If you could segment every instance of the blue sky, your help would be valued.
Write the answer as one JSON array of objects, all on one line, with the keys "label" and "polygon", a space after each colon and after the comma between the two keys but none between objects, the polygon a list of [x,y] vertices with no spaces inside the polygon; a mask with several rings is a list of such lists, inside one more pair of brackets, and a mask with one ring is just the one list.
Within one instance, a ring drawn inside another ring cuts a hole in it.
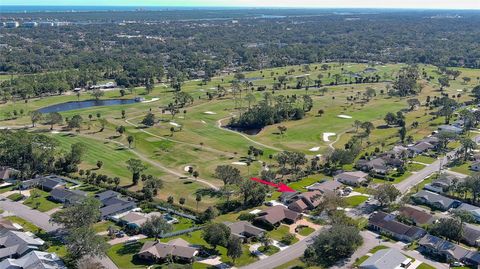
[{"label": "blue sky", "polygon": [[76,5],[104,5],[121,6],[125,5],[134,6],[233,6],[256,7],[308,7],[312,8],[333,7],[348,7],[379,8],[415,8],[448,9],[480,9],[480,0],[233,0],[140,0],[118,0],[114,1],[110,0],[14,0],[0,0],[0,5]]}]

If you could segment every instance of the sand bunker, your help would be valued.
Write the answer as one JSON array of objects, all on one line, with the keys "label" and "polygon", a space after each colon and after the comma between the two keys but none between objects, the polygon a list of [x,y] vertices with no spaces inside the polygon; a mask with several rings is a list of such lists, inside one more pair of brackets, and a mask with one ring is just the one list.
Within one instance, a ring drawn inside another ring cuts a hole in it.
[{"label": "sand bunker", "polygon": [[204,124],[205,124],[207,123],[203,120],[200,121]]},{"label": "sand bunker", "polygon": [[314,148],[310,148],[309,151],[314,152],[319,151],[320,147],[312,147]]},{"label": "sand bunker", "polygon": [[330,133],[326,132],[328,133],[323,133],[323,141],[326,142],[330,142],[329,137],[332,136],[337,135],[334,133]]},{"label": "sand bunker", "polygon": [[212,115],[216,115],[217,113],[210,111],[205,111],[204,114]]},{"label": "sand bunker", "polygon": [[185,166],[184,169],[185,172],[189,172],[192,167],[193,166]]},{"label": "sand bunker", "polygon": [[245,166],[248,164],[244,162],[232,162],[233,165],[238,165]]},{"label": "sand bunker", "polygon": [[337,117],[346,119],[350,119],[353,117],[346,115],[337,115]]},{"label": "sand bunker", "polygon": [[180,127],[181,125],[174,122],[169,122],[169,124],[175,126],[176,127]]},{"label": "sand bunker", "polygon": [[51,131],[52,134],[59,134],[61,132],[57,131]]},{"label": "sand bunker", "polygon": [[153,98],[150,100],[145,100],[141,102],[143,103],[147,103],[154,102],[159,100],[159,98]]}]

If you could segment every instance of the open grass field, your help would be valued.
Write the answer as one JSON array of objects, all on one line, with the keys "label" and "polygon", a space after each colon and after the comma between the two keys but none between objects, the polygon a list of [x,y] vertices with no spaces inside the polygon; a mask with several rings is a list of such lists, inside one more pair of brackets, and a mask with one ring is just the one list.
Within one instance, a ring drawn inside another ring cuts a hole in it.
[{"label": "open grass field", "polygon": [[[236,163],[246,156],[249,145],[265,150],[251,166],[235,165],[245,178],[258,174],[262,167],[261,162],[271,163],[269,155],[284,150],[304,151],[309,157],[319,154],[325,155],[334,147],[341,148],[355,133],[354,120],[371,121],[376,127],[363,143],[366,152],[373,152],[376,147],[386,151],[399,141],[398,128],[385,128],[383,119],[386,113],[404,110],[408,127],[414,120],[420,124],[418,128],[408,128],[407,134],[419,139],[429,134],[444,122],[443,118],[430,115],[430,110],[423,106],[410,112],[405,98],[387,96],[386,92],[403,64],[392,64],[371,66],[366,64],[344,63],[346,64],[330,63],[330,70],[321,70],[320,64],[311,64],[308,71],[302,66],[274,68],[245,73],[246,78],[251,80],[253,87],[266,86],[270,90],[276,78],[290,70],[295,71],[288,74],[287,89],[276,91],[273,95],[309,95],[313,100],[313,109],[301,120],[284,122],[266,127],[256,135],[248,135],[223,128],[231,118],[246,110],[248,103],[240,100],[236,109],[233,94],[211,100],[207,99],[207,92],[216,93],[217,85],[224,86],[228,91],[234,74],[214,78],[206,84],[200,81],[186,81],[181,88],[193,97],[194,102],[176,115],[162,114],[162,108],[172,101],[174,93],[168,85],[160,82],[149,94],[141,87],[122,97],[118,90],[106,91],[102,99],[131,99],[139,95],[147,100],[158,97],[157,101],[124,105],[102,106],[62,112],[64,118],[79,114],[83,119],[81,130],[62,131],[63,125],[54,125],[54,132],[50,132],[48,125],[40,123],[35,130],[47,133],[58,140],[62,150],[68,150],[73,143],[81,142],[85,145],[86,153],[81,169],[96,169],[95,163],[99,160],[103,161],[103,167],[95,172],[121,178],[121,185],[137,191],[142,185],[130,186],[131,176],[124,162],[131,158],[141,159],[148,167],[147,174],[153,174],[164,180],[164,189],[159,192],[158,198],[164,199],[173,194],[176,203],[180,197],[186,198],[186,207],[196,210],[195,194],[197,190],[214,186],[220,187],[224,184],[213,176],[217,165]],[[0,125],[11,127],[31,126],[29,112],[43,107],[66,102],[93,99],[88,93],[83,93],[78,97],[74,94],[46,97],[0,104]],[[460,79],[450,81],[450,86],[443,90],[450,95],[460,95],[457,100],[462,101],[471,99],[468,93],[477,83],[476,77],[480,76],[480,70],[459,69],[462,73],[460,77],[467,76],[473,79],[465,85]],[[313,87],[308,90],[289,89],[296,85],[296,77],[307,74],[314,80],[319,74],[323,75],[322,84],[327,85],[334,81],[334,74],[342,74],[341,85],[327,86],[325,92]],[[420,65],[420,70],[425,71],[431,80],[421,80],[422,90],[417,97],[423,104],[427,97],[439,96],[436,67]],[[376,69],[368,75],[380,75],[380,83],[358,84],[348,84],[352,73],[365,73],[371,67]],[[347,97],[362,96],[368,87],[375,89],[376,95],[367,102],[348,102]],[[140,122],[150,110],[159,122],[152,127],[144,128]],[[304,187],[321,179],[317,176],[290,185],[293,189],[304,191]],[[221,198],[204,195],[199,205],[200,211],[217,202]],[[190,176],[185,170],[185,166],[192,166],[199,174],[199,181],[180,178]],[[264,92],[250,91],[251,85],[243,89],[242,98],[248,92],[253,92],[257,102],[264,98]],[[6,115],[14,110],[24,112],[13,119],[5,120]],[[285,125],[288,130],[282,136],[278,134],[277,125]],[[101,133],[98,117],[108,120],[105,128]],[[434,160],[426,157],[417,157],[417,162],[430,163]],[[121,125],[126,126],[126,132],[120,136],[115,129]],[[128,149],[127,135],[132,135],[136,140]],[[335,133],[325,141],[323,133]],[[397,178],[395,182],[403,180],[409,173]],[[180,126],[172,133],[170,129],[176,124]],[[412,171],[419,169],[419,165],[412,165]],[[125,118],[121,117],[121,110],[125,110]],[[340,118],[339,115],[346,115],[352,118]],[[322,115],[317,115],[319,110],[325,111]]]}]

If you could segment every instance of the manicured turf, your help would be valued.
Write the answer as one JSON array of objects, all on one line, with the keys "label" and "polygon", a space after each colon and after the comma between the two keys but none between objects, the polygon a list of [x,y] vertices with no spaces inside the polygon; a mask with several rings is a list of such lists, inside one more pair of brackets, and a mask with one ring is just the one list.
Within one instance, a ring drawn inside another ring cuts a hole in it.
[{"label": "manicured turf", "polygon": [[24,197],[25,196],[19,193],[13,193],[9,195],[8,194],[7,198],[13,201],[19,201],[23,199]]},{"label": "manicured turf", "polygon": [[93,225],[94,230],[98,233],[108,231],[108,228],[112,226],[113,227],[116,229],[117,229],[121,228],[116,224],[114,222],[108,221],[100,221],[102,222],[98,222]]},{"label": "manicured turf", "polygon": [[29,197],[22,203],[34,209],[41,211],[41,212],[45,212],[62,206],[60,203],[56,203],[47,199],[49,195],[49,193],[38,189],[32,189],[30,193],[30,197]]},{"label": "manicured turf", "polygon": [[353,196],[347,197],[344,199],[348,207],[356,207],[365,202],[368,198],[368,197],[361,195],[355,195],[357,196]]},{"label": "manicured turf", "polygon": [[298,234],[299,234],[303,236],[307,236],[315,231],[313,228],[309,227],[303,227],[299,229],[298,230]]},{"label": "manicured turf", "polygon": [[259,247],[258,250],[264,254],[268,256],[270,256],[280,251],[280,249],[278,247],[271,245],[267,247],[263,246]]},{"label": "manicured turf", "polygon": [[[280,225],[279,227],[273,230],[268,232],[268,234],[270,237],[271,238],[278,241],[281,241],[284,236],[290,233],[289,231],[289,227],[285,225]],[[295,238],[292,243],[293,244],[299,241],[298,240],[295,236]]]},{"label": "manicured turf", "polygon": [[[435,267],[427,264],[426,263],[422,263],[416,268],[419,269],[435,269]],[[453,268],[457,268],[455,267],[450,267]]]},{"label": "manicured turf", "polygon": [[414,157],[413,160],[419,162],[429,164],[430,164],[437,160],[435,159],[434,158],[422,155],[418,155]]}]

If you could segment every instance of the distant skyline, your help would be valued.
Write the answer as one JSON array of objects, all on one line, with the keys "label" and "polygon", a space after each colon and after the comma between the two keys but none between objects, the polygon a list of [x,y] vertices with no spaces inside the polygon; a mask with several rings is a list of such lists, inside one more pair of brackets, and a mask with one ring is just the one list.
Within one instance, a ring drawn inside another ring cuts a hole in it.
[{"label": "distant skyline", "polygon": [[276,8],[285,7],[316,8],[405,8],[428,9],[480,9],[480,0],[381,0],[302,0],[238,0],[234,1],[222,0],[139,0],[135,1],[127,0],[119,0],[115,1],[107,0],[64,0],[60,1],[56,0],[1,0],[0,5],[21,5],[25,6],[29,5],[48,6],[138,6],[193,7],[272,7]]}]

